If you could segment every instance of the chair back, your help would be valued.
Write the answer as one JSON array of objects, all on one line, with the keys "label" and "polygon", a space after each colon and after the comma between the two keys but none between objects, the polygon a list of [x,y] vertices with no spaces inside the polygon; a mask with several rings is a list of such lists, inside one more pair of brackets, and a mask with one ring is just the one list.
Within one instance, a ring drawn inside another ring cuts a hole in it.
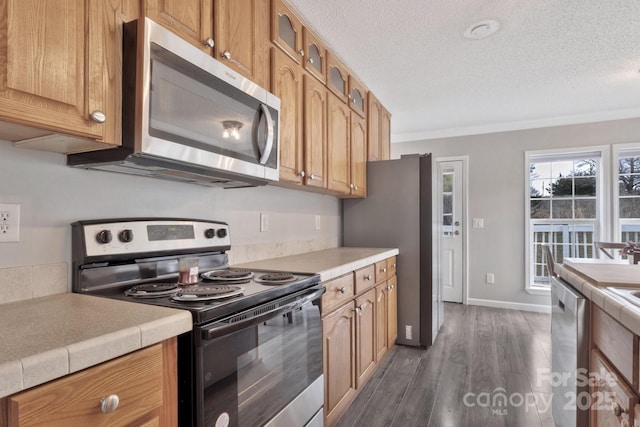
[{"label": "chair back", "polygon": [[603,253],[608,259],[620,258],[619,254],[621,249],[625,248],[625,243],[611,242],[603,242],[597,241],[593,243],[594,245],[594,250],[596,253],[598,258],[601,258]]},{"label": "chair back", "polygon": [[544,253],[545,263],[550,277],[557,277],[557,275],[554,270],[555,270],[555,259],[552,252],[552,247],[548,244],[544,244],[546,245],[542,245],[543,255]]}]

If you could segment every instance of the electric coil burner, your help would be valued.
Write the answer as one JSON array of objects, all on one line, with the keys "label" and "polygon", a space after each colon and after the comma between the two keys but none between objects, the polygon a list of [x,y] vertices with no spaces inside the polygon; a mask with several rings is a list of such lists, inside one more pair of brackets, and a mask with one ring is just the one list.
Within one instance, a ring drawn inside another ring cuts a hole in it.
[{"label": "electric coil burner", "polygon": [[[322,370],[322,331],[319,305],[324,289],[317,274],[229,268],[227,251],[231,249],[228,224],[222,222],[202,220],[153,218],[82,221],[72,224],[73,292],[188,310],[192,315],[194,323],[192,332],[178,336],[178,414],[180,427],[224,425],[234,427],[250,426],[291,427],[322,425],[322,412],[324,389]],[[179,266],[178,259],[185,256],[197,258],[201,281],[189,286],[178,286]]]}]

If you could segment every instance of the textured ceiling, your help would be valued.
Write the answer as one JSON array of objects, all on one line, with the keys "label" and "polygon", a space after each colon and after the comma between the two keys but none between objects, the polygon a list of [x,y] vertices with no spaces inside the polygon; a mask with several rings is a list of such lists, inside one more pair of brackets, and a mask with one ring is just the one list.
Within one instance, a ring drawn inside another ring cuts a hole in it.
[{"label": "textured ceiling", "polygon": [[[392,113],[392,141],[395,142],[632,117],[640,117],[640,0],[290,0],[291,4]],[[464,39],[463,33],[471,24],[488,19],[498,20],[502,29],[488,38],[477,40]]]}]

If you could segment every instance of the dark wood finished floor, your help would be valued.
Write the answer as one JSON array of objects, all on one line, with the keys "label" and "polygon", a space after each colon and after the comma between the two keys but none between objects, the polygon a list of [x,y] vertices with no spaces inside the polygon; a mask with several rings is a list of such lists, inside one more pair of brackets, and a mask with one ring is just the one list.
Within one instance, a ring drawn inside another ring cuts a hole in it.
[{"label": "dark wood finished floor", "polygon": [[377,426],[480,427],[521,427],[553,426],[550,401],[552,391],[548,381],[551,365],[550,315],[512,310],[488,308],[446,303],[444,324],[434,345],[427,350],[397,345],[387,356],[370,381],[365,385],[352,405],[338,423],[338,427],[360,426],[373,427]]}]

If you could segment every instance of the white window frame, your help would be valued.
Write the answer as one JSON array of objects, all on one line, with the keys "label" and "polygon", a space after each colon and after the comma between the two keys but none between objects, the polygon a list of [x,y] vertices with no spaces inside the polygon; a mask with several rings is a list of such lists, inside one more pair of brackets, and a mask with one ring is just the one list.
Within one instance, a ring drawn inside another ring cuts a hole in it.
[{"label": "white window frame", "polygon": [[531,219],[530,192],[530,165],[532,157],[537,161],[544,161],[547,157],[550,161],[564,158],[589,157],[595,156],[599,158],[598,184],[599,193],[596,200],[596,206],[598,218],[594,231],[594,240],[603,240],[603,237],[611,235],[610,225],[611,221],[610,212],[606,207],[611,205],[611,192],[606,190],[610,187],[611,174],[610,170],[610,146],[595,146],[540,150],[525,151],[524,162],[524,173],[525,217],[525,285],[526,292],[537,295],[550,295],[550,286],[534,283],[534,264],[532,243],[533,223]]},{"label": "white window frame", "polygon": [[618,180],[618,164],[620,156],[629,156],[640,157],[640,142],[631,142],[633,143],[617,144],[612,145],[612,168],[611,172],[612,194],[612,235],[610,241],[617,242],[621,240],[622,224],[640,224],[640,219],[621,219],[619,215],[619,196],[620,198]]}]

